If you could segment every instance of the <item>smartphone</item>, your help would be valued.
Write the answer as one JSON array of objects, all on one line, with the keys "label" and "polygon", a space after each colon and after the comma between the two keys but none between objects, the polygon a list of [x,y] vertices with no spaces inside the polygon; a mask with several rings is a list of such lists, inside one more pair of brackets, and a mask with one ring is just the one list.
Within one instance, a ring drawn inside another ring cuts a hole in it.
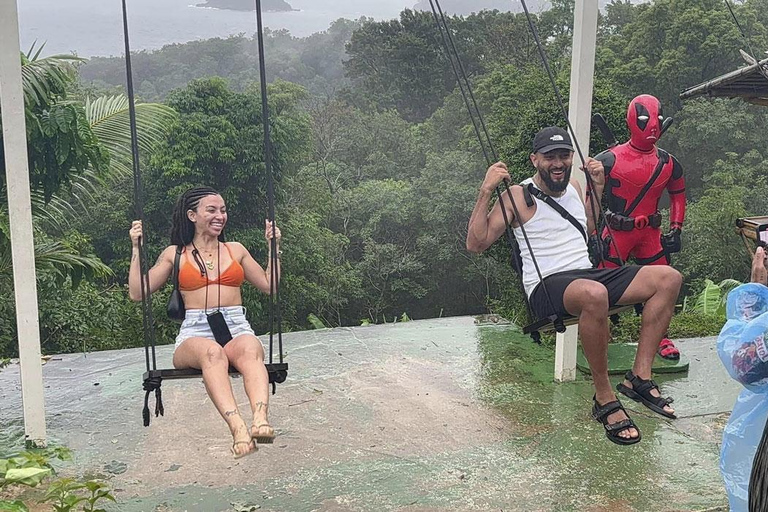
[{"label": "smartphone", "polygon": [[222,347],[233,338],[225,320],[225,319],[221,311],[217,311],[207,315],[207,320],[214,336],[214,338]]},{"label": "smartphone", "polygon": [[762,224],[757,227],[758,245],[765,248],[768,247],[768,224]]}]

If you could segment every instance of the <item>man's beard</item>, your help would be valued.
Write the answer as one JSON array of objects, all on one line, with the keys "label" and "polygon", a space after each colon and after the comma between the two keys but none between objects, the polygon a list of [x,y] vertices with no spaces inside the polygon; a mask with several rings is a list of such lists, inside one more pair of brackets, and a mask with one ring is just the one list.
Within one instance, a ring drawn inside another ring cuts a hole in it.
[{"label": "man's beard", "polygon": [[571,169],[567,168],[564,173],[564,180],[557,182],[552,179],[549,171],[545,171],[539,170],[539,176],[550,191],[558,193],[566,190],[570,180],[571,173]]}]

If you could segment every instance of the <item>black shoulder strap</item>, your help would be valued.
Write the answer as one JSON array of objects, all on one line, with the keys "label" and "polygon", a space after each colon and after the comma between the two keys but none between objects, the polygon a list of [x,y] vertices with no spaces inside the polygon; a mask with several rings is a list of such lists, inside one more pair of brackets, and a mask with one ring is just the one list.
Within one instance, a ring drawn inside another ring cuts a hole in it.
[{"label": "black shoulder strap", "polygon": [[183,250],[183,245],[177,245],[176,252],[174,262],[172,277],[172,282],[174,287],[177,288],[179,287],[180,258]]},{"label": "black shoulder strap", "polygon": [[531,182],[527,186],[528,191],[534,196],[548,205],[560,214],[564,218],[577,228],[586,242],[587,238],[586,231],[579,221],[574,218],[571,214],[551,197],[535,187]]},{"label": "black shoulder strap", "polygon": [[534,202],[531,196],[529,189],[526,187],[522,187],[524,198],[526,204],[529,208],[534,206]]},{"label": "black shoulder strap", "polygon": [[627,209],[622,214],[629,217],[633,210],[637,207],[648,191],[655,182],[661,173],[664,166],[669,161],[669,154],[665,151],[661,149],[657,149],[657,155],[659,160],[653,174],[645,185],[641,190]]}]

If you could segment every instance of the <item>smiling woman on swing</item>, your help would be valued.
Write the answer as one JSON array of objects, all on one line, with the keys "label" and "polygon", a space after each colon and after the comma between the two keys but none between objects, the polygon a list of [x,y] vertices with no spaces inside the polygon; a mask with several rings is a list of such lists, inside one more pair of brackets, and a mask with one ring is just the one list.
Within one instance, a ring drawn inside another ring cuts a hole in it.
[{"label": "smiling woman on swing", "polygon": [[[149,273],[150,293],[160,289],[172,274],[177,247],[182,247],[178,275],[179,287],[187,311],[175,344],[173,364],[176,369],[196,368],[201,370],[207,393],[229,427],[233,437],[232,452],[236,459],[258,450],[256,443],[272,443],[276,434],[268,421],[268,373],[264,363],[264,348],[246,319],[239,285],[246,280],[263,292],[270,293],[270,264],[264,269],[252,257],[244,246],[236,242],[225,243],[222,234],[228,218],[225,202],[219,193],[210,187],[195,187],[182,194],[177,201],[172,218],[171,245],[164,250]],[[141,275],[138,252],[142,228],[141,221],[134,221],[130,230],[132,253],[129,275],[129,293],[132,300],[141,301]],[[228,374],[230,364],[242,375],[244,386],[253,412],[253,422],[249,428],[239,412]],[[265,236],[269,247],[273,234],[272,222],[266,220]],[[274,234],[279,255],[280,230],[275,227]],[[280,275],[279,258],[276,276]]]}]

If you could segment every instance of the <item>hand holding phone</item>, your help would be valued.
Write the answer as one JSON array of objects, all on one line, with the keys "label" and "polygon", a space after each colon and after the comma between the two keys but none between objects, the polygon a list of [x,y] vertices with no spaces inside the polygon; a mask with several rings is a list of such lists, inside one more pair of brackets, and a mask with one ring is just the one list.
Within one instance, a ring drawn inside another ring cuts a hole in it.
[{"label": "hand holding phone", "polygon": [[757,236],[758,234],[757,240],[758,244],[757,245],[764,248],[768,247],[768,224],[762,224],[757,227]]}]

